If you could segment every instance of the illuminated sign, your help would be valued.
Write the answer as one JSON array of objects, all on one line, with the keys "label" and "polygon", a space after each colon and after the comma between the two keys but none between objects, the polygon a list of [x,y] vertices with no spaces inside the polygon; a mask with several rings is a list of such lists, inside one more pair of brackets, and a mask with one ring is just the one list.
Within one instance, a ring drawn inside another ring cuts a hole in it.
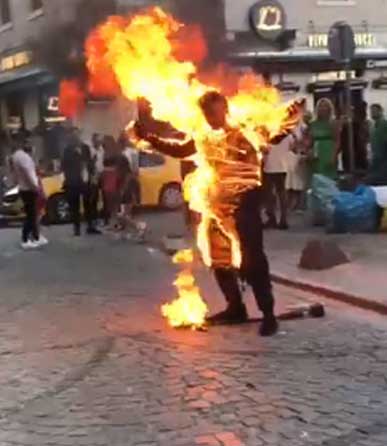
[{"label": "illuminated sign", "polygon": [[[312,34],[308,36],[308,47],[313,48],[328,48],[328,43],[329,37],[328,33],[321,33],[319,34]],[[364,47],[362,48],[372,47],[376,45],[376,38],[373,34],[364,32],[365,33],[355,33],[355,43],[357,47]]]},{"label": "illuminated sign", "polygon": [[30,64],[32,61],[32,57],[31,52],[27,51],[23,51],[23,52],[16,53],[8,56],[6,56],[0,59],[0,71],[8,71]]},{"label": "illuminated sign", "polygon": [[[345,81],[346,79],[346,72],[344,71],[331,71],[329,72],[323,72],[315,74],[312,78],[312,82],[324,82],[341,81]],[[351,79],[356,79],[356,72],[351,70],[350,75]]]},{"label": "illuminated sign", "polygon": [[58,112],[59,110],[59,98],[55,96],[51,96],[53,97],[49,97],[48,100],[47,110],[53,112]]},{"label": "illuminated sign", "polygon": [[262,0],[252,6],[250,13],[250,18],[253,29],[257,32],[259,36],[266,40],[276,40],[283,32],[286,28],[286,14],[282,5],[275,0]]}]

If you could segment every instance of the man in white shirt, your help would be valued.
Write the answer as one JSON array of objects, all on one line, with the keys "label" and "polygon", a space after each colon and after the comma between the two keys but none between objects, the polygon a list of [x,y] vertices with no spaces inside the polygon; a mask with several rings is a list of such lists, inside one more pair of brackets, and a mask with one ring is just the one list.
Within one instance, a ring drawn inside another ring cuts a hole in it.
[{"label": "man in white shirt", "polygon": [[39,241],[40,239],[37,214],[37,201],[40,191],[39,182],[36,170],[36,166],[32,157],[26,152],[27,148],[26,141],[19,141],[16,149],[11,159],[14,176],[19,188],[19,192],[24,205],[25,215],[25,219],[22,231],[22,248],[26,250],[39,248],[41,245]]},{"label": "man in white shirt", "polygon": [[[284,230],[288,229],[287,213],[286,184],[288,152],[292,149],[294,143],[294,139],[292,135],[289,135],[280,142],[279,144],[271,146],[264,162],[264,184],[266,199],[266,206],[265,206],[268,218],[267,227],[274,228],[278,228]],[[277,198],[278,198],[280,215],[279,223],[277,222],[276,209]]]}]

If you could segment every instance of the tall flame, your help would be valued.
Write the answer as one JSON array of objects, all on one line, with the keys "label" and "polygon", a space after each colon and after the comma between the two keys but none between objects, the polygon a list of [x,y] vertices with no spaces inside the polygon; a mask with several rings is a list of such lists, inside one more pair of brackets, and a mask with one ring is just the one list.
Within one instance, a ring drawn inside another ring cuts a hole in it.
[{"label": "tall flame", "polygon": [[[197,241],[205,264],[239,268],[242,261],[240,242],[234,216],[242,193],[259,185],[261,181],[261,152],[271,138],[293,127],[299,119],[299,111],[296,106],[281,104],[278,90],[264,83],[261,78],[251,73],[240,75],[226,66],[204,71],[199,68],[199,64],[206,54],[207,48],[199,28],[190,29],[157,7],[131,17],[111,17],[92,32],[86,42],[87,67],[89,72],[89,91],[104,95],[121,93],[131,101],[143,97],[151,103],[154,118],[168,123],[194,140],[197,152],[195,157],[196,171],[187,177],[184,186],[184,193],[191,209],[202,215],[198,230]],[[206,121],[199,105],[199,99],[206,93],[214,90],[218,91],[227,96],[229,106],[228,129],[213,130]],[[198,320],[192,321],[186,311],[196,313],[191,305],[185,306],[190,298],[192,304],[200,301],[198,293],[187,272],[183,272],[176,283],[180,296],[185,298],[163,309],[163,313],[169,315],[171,324],[185,324],[176,314],[183,312],[189,321],[196,325]],[[251,150],[255,153],[252,162],[240,161]],[[204,313],[199,304],[199,314]]]},{"label": "tall flame", "polygon": [[199,289],[196,285],[194,277],[188,265],[193,262],[193,253],[190,249],[178,252],[174,258],[174,263],[179,264],[186,264],[185,269],[180,272],[174,284],[178,292],[178,298],[171,303],[162,306],[162,315],[168,319],[171,327],[190,327],[194,329],[200,328],[204,325],[206,316],[208,312],[208,307],[201,297]]}]

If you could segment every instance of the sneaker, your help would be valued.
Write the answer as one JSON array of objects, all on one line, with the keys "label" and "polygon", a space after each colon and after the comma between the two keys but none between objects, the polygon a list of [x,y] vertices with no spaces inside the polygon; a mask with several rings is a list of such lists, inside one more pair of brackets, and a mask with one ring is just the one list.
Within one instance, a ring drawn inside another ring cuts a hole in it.
[{"label": "sneaker", "polygon": [[22,249],[26,251],[29,250],[34,250],[39,248],[40,247],[38,243],[37,242],[29,241],[27,242],[23,242],[21,245]]},{"label": "sneaker", "polygon": [[264,316],[263,320],[259,328],[259,332],[260,336],[265,337],[273,336],[274,335],[278,332],[279,326],[278,322],[275,316]]},{"label": "sneaker", "polygon": [[248,316],[246,308],[244,304],[240,304],[242,305],[237,309],[233,309],[229,306],[226,310],[209,317],[205,320],[210,324],[215,325],[229,324],[233,325],[234,324],[242,324],[248,321]]},{"label": "sneaker", "polygon": [[39,247],[43,247],[48,245],[49,243],[49,241],[42,235],[40,235],[40,237],[38,241],[33,243],[37,243]]}]

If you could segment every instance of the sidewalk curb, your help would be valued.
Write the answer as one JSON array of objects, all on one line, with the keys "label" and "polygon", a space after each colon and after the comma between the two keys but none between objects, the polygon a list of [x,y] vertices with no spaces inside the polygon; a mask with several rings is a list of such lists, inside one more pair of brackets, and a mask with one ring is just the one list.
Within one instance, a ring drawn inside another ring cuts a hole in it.
[{"label": "sidewalk curb", "polygon": [[335,290],[322,285],[312,283],[307,281],[303,282],[298,280],[294,280],[289,278],[284,275],[274,273],[271,275],[273,282],[283,285],[304,291],[306,291],[321,295],[326,298],[346,303],[366,310],[375,312],[383,315],[387,315],[387,304],[386,304],[360,296],[353,295],[339,290]]}]

